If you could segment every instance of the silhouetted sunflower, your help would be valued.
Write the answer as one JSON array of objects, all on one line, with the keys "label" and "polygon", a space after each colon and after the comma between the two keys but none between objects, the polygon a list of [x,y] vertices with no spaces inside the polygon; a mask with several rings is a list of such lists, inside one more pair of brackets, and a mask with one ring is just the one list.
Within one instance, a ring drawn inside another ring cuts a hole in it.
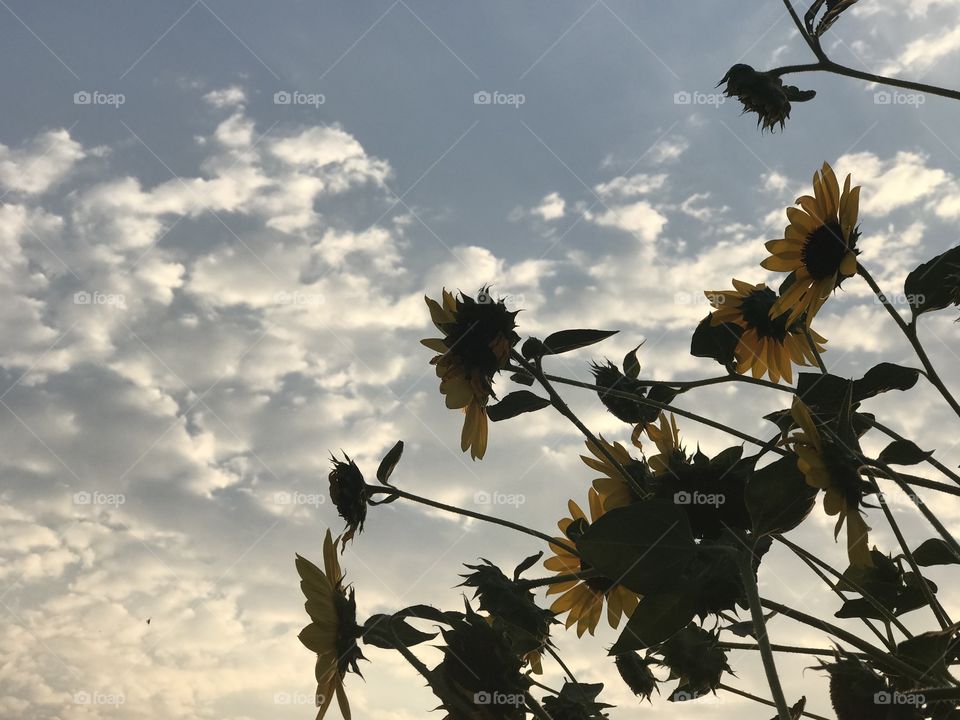
[{"label": "silhouetted sunflower", "polygon": [[806,313],[806,323],[808,327],[814,316],[832,292],[847,278],[855,274],[857,269],[857,227],[860,186],[851,188],[850,174],[846,177],[842,194],[833,170],[828,163],[824,163],[821,171],[813,176],[813,196],[801,196],[796,202],[800,207],[787,208],[788,225],[783,238],[767,242],[766,247],[772,254],[760,264],[768,270],[792,273],[792,282],[783,292],[771,311],[771,318],[789,311],[788,323],[792,323]]},{"label": "silhouetted sunflower", "polygon": [[431,360],[440,379],[440,391],[445,397],[446,407],[453,409],[463,409],[466,415],[461,435],[461,447],[463,451],[469,450],[473,459],[483,458],[487,444],[487,422],[486,407],[490,397],[497,397],[492,389],[492,382],[495,375],[507,366],[511,350],[520,338],[514,331],[516,311],[509,312],[502,301],[493,302],[488,289],[484,287],[476,300],[461,293],[458,298],[446,290],[442,290],[442,304],[425,297],[433,322],[443,334],[443,338],[425,339],[420,343],[439,354]]},{"label": "silhouetted sunflower", "polygon": [[[788,383],[792,383],[792,364],[803,365],[816,365],[816,357],[804,332],[804,328],[797,323],[789,323],[787,311],[774,318],[770,313],[777,300],[776,294],[764,284],[752,285],[733,278],[734,291],[709,291],[704,293],[716,310],[712,313],[711,325],[716,326],[726,323],[734,323],[744,329],[734,351],[737,362],[736,371],[742,375],[750,371],[755,379],[767,374],[772,382],[779,382],[782,377]],[[811,330],[810,334],[818,352],[823,352],[826,340]]]},{"label": "silhouetted sunflower", "polygon": [[798,456],[798,469],[803,473],[808,484],[825,491],[824,508],[829,516],[839,516],[835,528],[835,539],[846,520],[848,555],[852,566],[872,566],[873,562],[869,548],[868,527],[859,509],[865,485],[857,472],[856,465],[845,458],[843,449],[822,438],[808,408],[799,398],[794,397],[791,414],[798,429],[787,438],[786,442]]},{"label": "silhouetted sunflower", "polygon": [[[552,603],[550,610],[558,615],[568,613],[564,627],[569,628],[576,622],[578,638],[588,631],[592,636],[602,616],[604,600],[607,604],[607,619],[612,628],[618,627],[622,616],[630,616],[639,602],[639,596],[626,588],[607,579],[598,577],[587,580],[576,579],[550,585],[547,594],[563,594]],[[590,523],[594,522],[604,514],[599,494],[591,487],[588,492],[590,520],[573,500],[568,501],[570,516],[559,521],[558,526],[564,536],[559,541],[574,544]],[[544,567],[560,575],[585,572],[591,569],[579,558],[561,546],[551,543],[550,548],[556,554],[544,561]]]},{"label": "silhouetted sunflower", "polygon": [[343,678],[349,670],[360,675],[357,663],[363,656],[355,641],[362,635],[356,620],[356,605],[353,591],[343,585],[343,575],[337,557],[335,542],[327,529],[323,545],[324,570],[297,554],[296,567],[301,579],[301,589],[306,598],[305,608],[312,621],[299,634],[300,641],[311,651],[317,653],[316,676],[317,681],[316,700],[318,708],[317,720],[324,717],[335,694],[344,720],[351,720],[349,704],[343,686]]},{"label": "silhouetted sunflower", "polygon": [[333,468],[329,474],[329,495],[341,517],[345,520],[347,525],[340,544],[345,547],[346,542],[352,539],[357,532],[362,532],[364,522],[366,518],[368,493],[364,477],[354,461],[344,454],[345,461],[341,461],[332,456]]},{"label": "silhouetted sunflower", "polygon": [[801,90],[795,86],[785,85],[779,75],[772,72],[757,71],[749,65],[740,63],[731,67],[718,84],[718,86],[727,83],[723,93],[728,97],[736,97],[742,104],[744,113],[753,112],[758,115],[758,125],[763,130],[770,129],[772,133],[778,123],[783,130],[785,122],[790,116],[792,102],[803,102],[812,99],[816,93],[809,90]]},{"label": "silhouetted sunflower", "polygon": [[668,420],[666,413],[661,412],[658,425],[652,423],[646,426],[645,430],[648,436],[654,443],[659,451],[657,455],[648,458],[648,465],[655,475],[660,475],[669,471],[673,464],[687,462],[687,456],[680,442],[679,430],[676,423],[675,416],[671,414]]},{"label": "silhouetted sunflower", "polygon": [[592,485],[599,495],[602,507],[605,512],[618,507],[623,507],[648,494],[647,486],[650,473],[645,463],[632,457],[621,443],[610,443],[600,436],[599,442],[620,464],[630,477],[628,481],[622,474],[608,459],[594,442],[589,440],[585,444],[592,456],[580,455],[581,460],[589,467],[603,474],[603,477],[594,479]]}]

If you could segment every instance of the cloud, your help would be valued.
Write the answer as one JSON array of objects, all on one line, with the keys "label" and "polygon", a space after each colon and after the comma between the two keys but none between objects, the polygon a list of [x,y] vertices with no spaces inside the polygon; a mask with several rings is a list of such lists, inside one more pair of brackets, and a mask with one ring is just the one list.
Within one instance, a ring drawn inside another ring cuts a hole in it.
[{"label": "cloud", "polygon": [[247,100],[246,93],[242,87],[234,85],[226,88],[211,91],[204,95],[203,99],[215,108],[222,108],[239,106],[244,104]]},{"label": "cloud", "polygon": [[564,216],[565,210],[565,200],[556,192],[552,192],[544,197],[539,206],[533,209],[531,212],[546,221],[556,220]]},{"label": "cloud", "polygon": [[72,139],[66,128],[43,132],[21,147],[14,150],[0,143],[0,186],[9,191],[32,195],[40,194],[47,191],[66,177],[86,154],[81,145]]}]

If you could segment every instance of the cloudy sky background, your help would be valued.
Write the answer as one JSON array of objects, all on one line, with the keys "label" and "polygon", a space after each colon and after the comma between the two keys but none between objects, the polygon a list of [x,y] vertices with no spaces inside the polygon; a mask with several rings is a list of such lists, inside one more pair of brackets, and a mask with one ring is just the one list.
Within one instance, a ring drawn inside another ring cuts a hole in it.
[{"label": "cloudy sky background", "polygon": [[[330,451],[346,450],[371,477],[381,456],[399,438],[407,444],[395,481],[408,490],[475,509],[495,493],[521,495],[524,502],[480,508],[549,531],[572,497],[582,502],[593,474],[578,461],[583,439],[559,416],[492,426],[487,458],[473,464],[458,451],[460,416],[444,410],[421,338],[430,335],[423,294],[490,283],[519,307],[523,335],[585,325],[622,330],[604,346],[556,360],[556,371],[584,377],[590,358],[618,357],[642,340],[644,371],[657,379],[707,377],[719,368],[688,356],[689,333],[706,311],[701,290],[727,288],[731,278],[774,281],[760,266],[764,241],[783,231],[784,212],[824,159],[862,184],[863,259],[883,287],[897,293],[912,266],[955,244],[960,198],[956,102],[898,94],[878,99],[876,87],[833,76],[793,76],[819,96],[795,110],[784,134],[761,136],[733,103],[717,103],[713,85],[735,61],[762,67],[810,60],[780,3],[493,2],[470,6],[403,0],[370,3],[230,2],[223,0],[76,3],[0,1],[4,121],[0,127],[0,272],[2,475],[0,490],[0,716],[30,718],[312,718],[313,658],[295,639],[305,620],[293,564],[294,551],[319,560],[323,531],[341,525],[325,495]],[[343,558],[363,616],[423,601],[457,608],[459,564],[483,556],[509,567],[541,547],[525,538],[398,502],[371,512],[367,528]],[[949,85],[959,76],[960,1],[863,0],[826,37],[828,53],[856,67]],[[831,371],[854,376],[881,360],[917,362],[865,285],[852,279],[818,319]],[[437,702],[398,656],[371,648],[364,682],[351,675],[347,686],[358,718],[418,719]],[[922,383],[903,407],[900,397],[871,401],[869,408],[956,467],[956,419]],[[780,394],[722,387],[690,393],[677,402],[761,436],[770,435],[761,415],[785,405]],[[761,573],[761,592],[829,618],[838,603],[805,569],[777,551]],[[637,717],[638,705],[601,657],[617,634],[607,629],[587,643],[558,639],[580,680],[604,681],[613,719]],[[680,707],[661,700],[642,710],[648,717],[768,717],[772,711],[727,696]],[[948,383],[960,388],[952,313],[923,319],[923,338]],[[823,679],[801,658],[781,662],[787,695],[811,694],[810,710],[828,713]],[[844,555],[819,507],[795,539],[842,567]],[[567,393],[572,405],[594,430],[624,441],[629,434],[587,393]],[[732,684],[768,696],[755,657],[734,651]],[[827,638],[779,618],[769,628],[775,642],[825,646]],[[712,452],[734,443],[714,431],[681,422],[687,444]],[[904,497],[890,501],[916,542],[932,536]],[[477,105],[473,95],[481,91],[523,95],[522,105]],[[940,496],[929,500],[952,528],[960,514]],[[874,511],[875,542],[886,551],[895,543]],[[917,627],[932,628],[930,614],[916,611]]]}]

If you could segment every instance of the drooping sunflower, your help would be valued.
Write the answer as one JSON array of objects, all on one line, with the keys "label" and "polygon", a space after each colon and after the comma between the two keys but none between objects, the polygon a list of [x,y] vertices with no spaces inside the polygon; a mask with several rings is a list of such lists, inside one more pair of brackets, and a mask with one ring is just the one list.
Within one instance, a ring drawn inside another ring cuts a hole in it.
[{"label": "drooping sunflower", "polygon": [[[771,311],[777,300],[776,294],[763,283],[754,285],[733,278],[734,291],[709,291],[704,293],[715,309],[711,316],[711,325],[716,326],[726,323],[733,323],[743,328],[734,352],[737,362],[736,371],[742,375],[750,371],[755,379],[767,374],[772,382],[778,383],[782,377],[788,383],[792,383],[792,364],[803,365],[816,365],[816,356],[807,339],[804,327],[798,322],[789,322],[789,312],[784,312],[773,318]],[[823,352],[826,340],[810,329],[810,336],[818,352]]]},{"label": "drooping sunflower", "polygon": [[439,354],[431,360],[440,379],[440,391],[445,397],[446,406],[451,409],[463,409],[466,415],[461,434],[461,449],[470,452],[472,459],[482,459],[487,445],[487,422],[486,407],[490,398],[496,396],[492,388],[492,382],[495,375],[507,366],[511,350],[520,339],[514,330],[517,311],[509,312],[502,301],[494,302],[489,294],[489,288],[483,288],[476,299],[461,293],[458,297],[443,289],[442,304],[425,296],[434,323],[444,337],[420,340],[422,344]]},{"label": "drooping sunflower", "polygon": [[801,197],[795,202],[801,207],[789,207],[786,211],[790,224],[785,229],[784,238],[767,242],[766,247],[772,254],[761,263],[764,268],[772,271],[792,273],[792,282],[783,292],[771,311],[771,317],[776,317],[789,310],[788,325],[805,314],[807,326],[832,292],[847,278],[855,274],[857,269],[857,253],[856,244],[859,234],[857,227],[860,187],[851,187],[851,177],[847,174],[842,193],[832,167],[825,162],[822,169],[813,176],[813,196],[807,195]]},{"label": "drooping sunflower", "polygon": [[648,494],[647,486],[650,473],[646,463],[632,457],[627,449],[620,443],[610,443],[600,436],[599,443],[620,465],[630,477],[626,479],[617,467],[612,464],[597,444],[590,440],[586,441],[586,447],[593,457],[585,455],[579,456],[586,466],[604,475],[593,480],[592,485],[599,495],[603,512],[625,506]]},{"label": "drooping sunflower", "polygon": [[[604,600],[607,605],[607,621],[612,628],[617,628],[623,616],[630,617],[640,600],[638,595],[624,587],[607,579],[598,577],[587,580],[576,579],[550,585],[547,595],[562,593],[552,604],[550,610],[558,615],[567,614],[564,627],[569,628],[575,624],[578,637],[588,632],[593,635],[603,613]],[[594,522],[604,514],[599,494],[591,487],[588,492],[590,515],[589,520],[579,506],[572,500],[568,501],[570,516],[559,521],[558,526],[564,537],[557,540],[569,544],[575,544],[576,540],[590,523]],[[585,572],[591,569],[582,560],[560,545],[551,542],[550,548],[555,554],[544,561],[544,567],[560,575]]]},{"label": "drooping sunflower", "polygon": [[343,686],[343,680],[348,670],[360,674],[357,663],[363,656],[356,642],[361,635],[361,630],[356,621],[356,605],[353,590],[343,585],[344,577],[337,558],[336,545],[328,528],[323,545],[324,570],[297,554],[296,567],[301,579],[301,588],[306,598],[305,608],[312,622],[305,627],[298,636],[303,645],[317,654],[316,675],[316,702],[319,709],[316,720],[324,718],[335,694],[343,719],[350,720],[351,716],[349,704]]},{"label": "drooping sunflower", "polygon": [[795,397],[792,406],[791,415],[798,428],[786,439],[786,443],[798,456],[797,465],[809,485],[825,491],[824,508],[828,515],[838,517],[834,532],[835,540],[846,521],[848,556],[852,566],[865,567],[874,565],[869,546],[868,527],[859,509],[863,493],[863,482],[859,476],[855,464],[845,460],[843,449],[822,437],[808,408],[799,398]]},{"label": "drooping sunflower", "polygon": [[646,426],[645,430],[648,436],[654,443],[659,451],[657,455],[648,458],[648,465],[655,475],[661,475],[669,471],[673,464],[687,462],[687,457],[680,441],[679,430],[673,413],[668,419],[666,413],[660,412],[659,425],[652,423]]},{"label": "drooping sunflower", "polygon": [[339,514],[346,522],[346,528],[341,539],[341,546],[345,549],[345,544],[354,537],[355,533],[362,532],[367,512],[368,492],[364,477],[354,461],[344,453],[344,461],[331,456],[333,467],[328,477],[329,483],[329,495]]}]

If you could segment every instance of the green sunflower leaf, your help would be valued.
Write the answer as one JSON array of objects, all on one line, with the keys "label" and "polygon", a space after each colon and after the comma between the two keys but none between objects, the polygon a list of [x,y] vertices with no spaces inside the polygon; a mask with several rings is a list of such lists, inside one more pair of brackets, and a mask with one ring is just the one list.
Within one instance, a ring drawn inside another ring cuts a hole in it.
[{"label": "green sunflower leaf", "polygon": [[879,460],[886,464],[907,465],[913,465],[927,460],[933,455],[933,451],[924,451],[911,441],[906,439],[892,441],[879,455]]},{"label": "green sunflower leaf", "polygon": [[695,556],[696,548],[687,515],[674,503],[665,499],[654,499],[609,511],[587,527],[576,543],[584,561],[606,578],[614,579],[629,589],[641,594],[647,594],[661,589],[670,581],[676,582]]},{"label": "green sunflower leaf", "polygon": [[724,323],[716,326],[712,325],[711,315],[707,315],[699,324],[692,337],[690,351],[693,356],[713,359],[725,367],[732,367],[735,361],[734,353],[743,331],[741,327],[734,323]]},{"label": "green sunflower leaf", "polygon": [[361,630],[364,643],[386,649],[392,649],[398,641],[405,647],[410,647],[435,638],[438,633],[429,633],[421,631],[407,623],[404,618],[396,615],[376,614],[369,617]]},{"label": "green sunflower leaf", "polygon": [[917,564],[924,567],[937,565],[960,564],[960,560],[947,543],[939,538],[932,538],[922,543],[913,553]]},{"label": "green sunflower leaf", "polygon": [[551,404],[550,400],[539,396],[529,391],[519,390],[508,394],[499,402],[487,408],[487,415],[491,421],[496,422],[511,418],[524,413],[533,412],[545,408]]},{"label": "green sunflower leaf", "polygon": [[915,317],[927,312],[939,310],[960,303],[960,246],[951,249],[920,265],[907,276],[904,286],[906,298]]},{"label": "green sunflower leaf", "polygon": [[687,626],[694,616],[695,611],[693,598],[688,594],[657,594],[644,597],[634,611],[618,639],[608,653],[614,655],[647,648],[662,643]]},{"label": "green sunflower leaf", "polygon": [[554,355],[568,352],[595,344],[619,332],[590,329],[572,329],[555,332],[547,336],[543,342],[545,350],[544,355]]},{"label": "green sunflower leaf", "polygon": [[815,506],[818,490],[807,484],[803,475],[798,468],[796,457],[791,455],[782,458],[752,473],[746,487],[745,496],[747,507],[753,523],[753,529],[758,536],[773,533],[785,533],[799,526]]},{"label": "green sunflower leaf", "polygon": [[383,458],[376,472],[376,477],[381,484],[387,485],[389,478],[400,459],[403,453],[404,445],[402,441],[398,441]]}]

